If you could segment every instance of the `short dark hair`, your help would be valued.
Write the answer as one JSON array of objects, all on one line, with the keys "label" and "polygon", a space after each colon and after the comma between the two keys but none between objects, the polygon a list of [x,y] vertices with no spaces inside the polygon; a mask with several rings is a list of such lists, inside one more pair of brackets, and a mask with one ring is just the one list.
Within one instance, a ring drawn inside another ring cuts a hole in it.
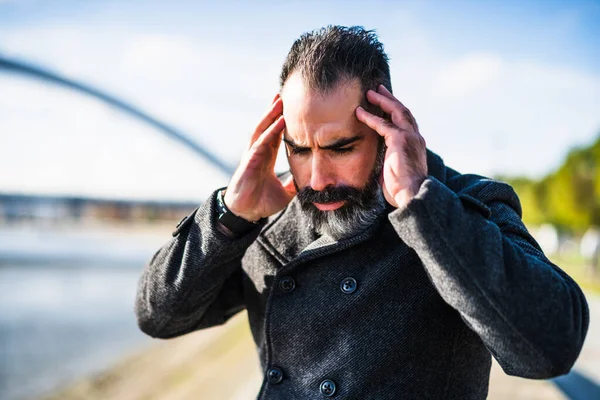
[{"label": "short dark hair", "polygon": [[344,81],[356,79],[360,82],[361,88],[364,93],[370,89],[377,90],[378,85],[382,84],[391,91],[391,83],[388,59],[383,47],[374,30],[367,30],[360,26],[329,26],[302,34],[293,44],[284,62],[280,77],[280,88],[282,88],[291,74],[297,71],[301,73],[305,83],[312,89],[320,91],[329,91]]}]

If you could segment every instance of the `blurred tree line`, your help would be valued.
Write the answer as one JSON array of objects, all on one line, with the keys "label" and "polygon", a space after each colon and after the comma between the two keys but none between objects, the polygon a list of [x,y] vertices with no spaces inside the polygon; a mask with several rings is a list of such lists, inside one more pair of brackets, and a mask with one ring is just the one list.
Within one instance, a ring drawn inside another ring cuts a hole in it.
[{"label": "blurred tree line", "polygon": [[572,149],[567,155],[565,160],[559,168],[540,180],[535,180],[519,177],[497,177],[501,180],[511,184],[516,191],[520,198],[523,209],[523,220],[525,224],[533,226],[548,223],[552,224],[561,232],[578,235],[582,234],[591,227],[600,228],[600,134],[595,142],[589,146]]}]

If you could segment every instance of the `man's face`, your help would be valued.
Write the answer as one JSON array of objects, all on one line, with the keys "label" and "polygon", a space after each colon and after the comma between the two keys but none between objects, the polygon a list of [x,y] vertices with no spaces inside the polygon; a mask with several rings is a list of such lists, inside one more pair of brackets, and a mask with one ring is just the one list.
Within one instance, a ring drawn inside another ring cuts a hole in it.
[{"label": "man's face", "polygon": [[381,213],[385,205],[377,179],[379,171],[375,170],[378,163],[378,134],[356,119],[355,112],[363,96],[358,80],[342,83],[328,92],[317,92],[305,86],[300,73],[294,73],[287,80],[282,91],[283,113],[286,124],[284,139],[290,166],[303,208],[310,214],[318,231],[340,238],[365,229]]}]

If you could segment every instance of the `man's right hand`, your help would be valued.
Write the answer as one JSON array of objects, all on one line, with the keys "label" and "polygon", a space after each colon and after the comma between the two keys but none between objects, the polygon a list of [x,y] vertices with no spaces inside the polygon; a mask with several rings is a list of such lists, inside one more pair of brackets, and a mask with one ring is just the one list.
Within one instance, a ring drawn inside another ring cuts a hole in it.
[{"label": "man's right hand", "polygon": [[285,124],[283,117],[283,104],[280,96],[276,95],[270,108],[256,128],[252,135],[249,147],[235,172],[225,193],[224,200],[227,207],[236,215],[249,221],[256,221],[274,214],[284,208],[292,199],[296,193],[291,175],[283,184],[275,175],[274,168],[278,151],[280,145]]}]

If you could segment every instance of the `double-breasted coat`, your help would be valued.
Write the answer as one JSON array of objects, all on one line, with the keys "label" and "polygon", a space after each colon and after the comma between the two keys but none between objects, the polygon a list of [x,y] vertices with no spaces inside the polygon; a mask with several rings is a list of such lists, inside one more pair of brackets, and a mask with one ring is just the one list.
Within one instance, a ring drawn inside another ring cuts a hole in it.
[{"label": "double-breasted coat", "polygon": [[463,175],[444,165],[441,158],[428,150],[428,175],[415,198],[403,209],[389,208],[377,223],[358,235],[338,241],[316,235],[296,201],[241,238],[231,239],[217,230],[215,193],[177,227],[173,238],[156,253],[141,275],[135,304],[139,327],[151,337],[170,338],[223,323],[235,314],[246,308],[264,376],[258,399],[457,399],[486,399],[492,354],[507,374],[531,378],[547,378],[567,373],[579,355],[589,323],[586,299],[575,282],[548,259],[522,223],[519,198],[508,184],[475,175]]}]

